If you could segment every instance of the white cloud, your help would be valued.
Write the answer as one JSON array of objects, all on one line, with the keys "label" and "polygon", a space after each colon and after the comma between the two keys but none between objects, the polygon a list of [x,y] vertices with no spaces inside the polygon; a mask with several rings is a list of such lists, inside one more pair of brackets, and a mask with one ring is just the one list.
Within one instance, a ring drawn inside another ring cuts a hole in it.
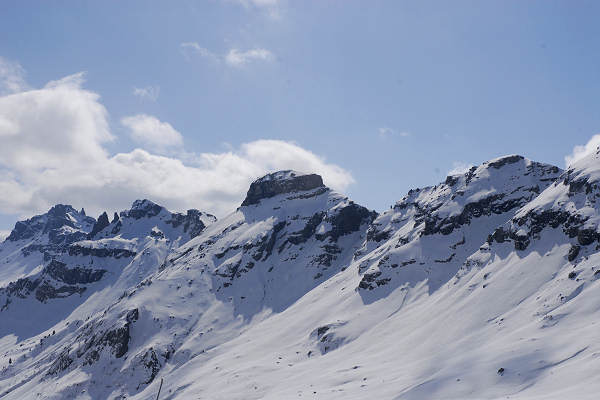
[{"label": "white cloud", "polygon": [[192,54],[196,54],[215,63],[224,63],[227,65],[234,67],[241,67],[255,61],[261,61],[266,62],[274,60],[275,58],[274,54],[269,50],[262,48],[256,48],[243,51],[237,48],[232,48],[223,56],[214,53],[204,47],[200,46],[197,42],[186,42],[180,44],[180,47],[185,56],[189,58]]},{"label": "white cloud", "polygon": [[2,242],[9,236],[10,232],[9,230],[0,230],[0,242]]},{"label": "white cloud", "polygon": [[[241,202],[251,182],[268,172],[283,169],[292,169],[319,173],[330,187],[342,191],[354,181],[350,173],[294,143],[275,140],[258,140],[227,149],[221,152],[186,155],[185,159],[154,154],[147,150],[141,149],[110,155],[104,145],[115,138],[109,129],[107,112],[97,94],[82,88],[83,74],[78,74],[51,83],[40,89],[25,91],[0,97],[0,135],[2,143],[0,147],[0,192],[11,196],[0,196],[0,213],[14,213],[26,216],[45,211],[53,204],[65,203],[84,208],[92,215],[105,210],[126,209],[135,198],[149,198],[174,210],[196,208],[220,215],[233,211]],[[156,132],[175,130],[168,124],[146,115],[125,118],[132,133],[138,131],[144,140],[157,141]],[[170,133],[172,140],[181,135]]]},{"label": "white cloud", "polygon": [[459,161],[454,161],[453,164],[452,169],[446,174],[450,176],[464,174],[470,170],[474,165],[470,163],[466,163]]},{"label": "white cloud", "polygon": [[584,145],[578,145],[574,147],[572,153],[566,156],[565,157],[565,164],[567,168],[572,164],[588,155],[597,151],[600,146],[600,134],[596,134]]},{"label": "white cloud", "polygon": [[397,136],[400,137],[406,137],[410,136],[410,133],[405,131],[401,131],[399,132],[391,128],[387,127],[382,127],[378,129],[378,131],[380,139],[386,139]]},{"label": "white cloud", "polygon": [[161,152],[174,147],[179,147],[183,145],[183,136],[167,122],[162,122],[155,117],[144,114],[138,114],[131,116],[125,117],[121,119],[121,124],[129,129],[129,133],[132,139],[143,147]]},{"label": "white cloud", "polygon": [[253,61],[270,61],[274,59],[274,55],[268,50],[261,48],[251,49],[246,51],[242,51],[234,48],[229,51],[225,57],[225,62],[231,66],[240,67],[249,63]]},{"label": "white cloud", "polygon": [[134,87],[133,91],[133,95],[138,97],[141,99],[146,100],[155,101],[158,99],[160,91],[160,87],[156,86],[148,86],[146,87],[140,88]]},{"label": "white cloud", "polygon": [[76,74],[57,81],[50,82],[42,89],[24,91],[0,97],[0,137],[2,141],[0,148],[0,166],[8,169],[20,175],[35,174],[41,169],[58,168],[66,164],[77,164],[83,162],[93,162],[107,158],[103,143],[113,140],[107,120],[107,112],[103,105],[99,103],[99,95],[81,88],[83,74]]},{"label": "white cloud", "polygon": [[19,63],[9,61],[2,57],[0,57],[0,95],[3,95],[18,92],[26,89],[27,87],[24,77],[26,73]]}]

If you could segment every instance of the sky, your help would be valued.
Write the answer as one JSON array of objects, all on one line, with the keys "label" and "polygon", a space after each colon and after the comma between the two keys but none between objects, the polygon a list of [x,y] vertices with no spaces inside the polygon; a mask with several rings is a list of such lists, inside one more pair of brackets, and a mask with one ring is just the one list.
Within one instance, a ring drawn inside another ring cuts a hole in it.
[{"label": "sky", "polygon": [[239,206],[251,181],[270,171],[289,168],[322,174],[326,184],[370,208],[383,211],[413,188],[436,184],[448,175],[498,156],[515,153],[561,167],[600,143],[600,12],[598,1],[316,1],[265,0],[48,2],[24,0],[0,2],[0,231],[10,230],[16,220],[46,211],[54,203],[68,203],[93,215],[128,208],[135,198],[149,198],[173,210],[196,208],[222,216]]}]

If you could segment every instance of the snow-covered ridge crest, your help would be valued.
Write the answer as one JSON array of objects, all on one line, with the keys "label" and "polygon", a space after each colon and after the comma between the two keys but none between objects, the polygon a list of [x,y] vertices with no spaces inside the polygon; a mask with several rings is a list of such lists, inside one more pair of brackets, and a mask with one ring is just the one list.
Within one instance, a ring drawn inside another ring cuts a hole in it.
[{"label": "snow-covered ridge crest", "polygon": [[147,199],[134,201],[130,209],[115,213],[110,223],[107,213],[103,213],[88,236],[88,239],[119,236],[126,238],[142,237],[149,234],[154,237],[166,237],[171,240],[176,240],[180,237],[180,244],[196,236],[207,226],[216,221],[216,216],[193,209],[188,210],[186,214],[175,212],[171,212],[165,208]]},{"label": "snow-covered ridge crest", "polygon": [[558,178],[562,170],[554,166],[535,162],[518,155],[510,155],[491,160],[472,168],[464,174],[449,176],[444,182],[432,187],[412,190],[390,210],[379,216],[368,230],[367,240],[355,256],[362,279],[358,288],[370,291],[379,288],[378,293],[364,294],[366,301],[373,301],[399,285],[414,286],[425,281],[431,292],[450,279],[458,270],[467,258],[483,244],[490,232],[513,217],[520,207],[524,206]]},{"label": "snow-covered ridge crest", "polygon": [[[572,246],[568,256],[571,260],[595,250],[585,247],[600,241],[600,203],[598,199],[600,195],[600,149],[569,166],[552,185],[545,190],[535,199],[526,205],[507,223],[493,232],[488,241],[501,243],[512,242],[516,250],[526,250],[533,241],[540,240],[544,231],[559,231]],[[580,249],[585,250],[580,254]]]},{"label": "snow-covered ridge crest", "polygon": [[473,167],[464,174],[448,176],[444,182],[435,186],[413,189],[394,205],[393,209],[385,212],[377,219],[369,233],[370,240],[379,241],[386,237],[389,230],[403,226],[407,228],[420,228],[414,233],[421,236],[439,233],[446,235],[463,225],[468,224],[471,219],[484,215],[500,214],[509,210],[521,207],[538,195],[543,189],[555,181],[562,171],[558,167],[532,161],[516,154],[497,158]]}]

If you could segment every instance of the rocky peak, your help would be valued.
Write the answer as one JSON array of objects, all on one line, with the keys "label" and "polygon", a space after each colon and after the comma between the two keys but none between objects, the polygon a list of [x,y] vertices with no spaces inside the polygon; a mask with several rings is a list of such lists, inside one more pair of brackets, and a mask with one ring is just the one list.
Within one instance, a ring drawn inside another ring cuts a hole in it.
[{"label": "rocky peak", "polygon": [[316,174],[306,174],[296,171],[286,170],[269,174],[255,181],[251,184],[246,197],[241,206],[246,206],[259,203],[263,199],[273,197],[280,194],[301,191],[305,191],[315,189],[320,187],[324,187],[323,181],[321,176]]},{"label": "rocky peak", "polygon": [[108,216],[106,212],[105,212],[100,215],[98,219],[94,225],[92,230],[88,235],[88,239],[92,239],[94,236],[105,228],[110,224],[109,221]]},{"label": "rocky peak", "polygon": [[50,216],[64,216],[68,213],[73,212],[77,213],[76,209],[70,205],[62,204],[57,204],[53,206],[52,206],[47,213]]},{"label": "rocky peak", "polygon": [[485,162],[481,165],[491,168],[499,169],[505,165],[518,163],[518,162],[527,160],[523,156],[519,155],[513,155],[509,155],[503,156]]},{"label": "rocky peak", "polygon": [[80,237],[79,234],[73,236],[74,233],[80,233],[84,235],[91,227],[94,224],[95,220],[78,211],[69,205],[59,204],[54,206],[45,214],[38,215],[26,220],[17,222],[14,229],[6,240],[13,241],[26,239],[30,239],[39,234],[48,234],[51,242],[60,242],[64,240],[70,241]]},{"label": "rocky peak", "polygon": [[136,219],[151,217],[158,215],[164,208],[161,206],[147,199],[139,200],[139,199],[134,201],[130,210],[122,212],[120,215],[130,217]]}]

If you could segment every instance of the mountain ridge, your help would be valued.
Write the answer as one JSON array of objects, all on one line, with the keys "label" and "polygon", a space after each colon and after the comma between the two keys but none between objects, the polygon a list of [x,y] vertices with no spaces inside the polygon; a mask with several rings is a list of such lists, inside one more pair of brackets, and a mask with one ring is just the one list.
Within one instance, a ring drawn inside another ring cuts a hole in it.
[{"label": "mountain ridge", "polygon": [[[325,186],[320,176],[288,170],[272,173],[253,181],[241,206],[220,220],[199,211],[173,213],[146,199],[110,219],[104,212],[97,221],[69,207],[54,224],[42,218],[16,228],[15,237],[0,244],[0,265],[9,265],[16,280],[0,286],[0,326],[0,398],[155,398],[159,377],[164,379],[167,398],[363,398],[367,396],[395,399],[438,398],[563,398],[592,398],[599,386],[592,371],[599,366],[600,345],[594,339],[594,321],[600,311],[599,246],[597,197],[600,162],[597,153],[565,170],[514,155],[495,158],[462,174],[450,175],[441,184],[412,190],[389,210],[377,214]],[[46,238],[26,256],[22,251],[32,231]],[[55,319],[40,318],[25,327],[31,316],[54,310]]]}]

